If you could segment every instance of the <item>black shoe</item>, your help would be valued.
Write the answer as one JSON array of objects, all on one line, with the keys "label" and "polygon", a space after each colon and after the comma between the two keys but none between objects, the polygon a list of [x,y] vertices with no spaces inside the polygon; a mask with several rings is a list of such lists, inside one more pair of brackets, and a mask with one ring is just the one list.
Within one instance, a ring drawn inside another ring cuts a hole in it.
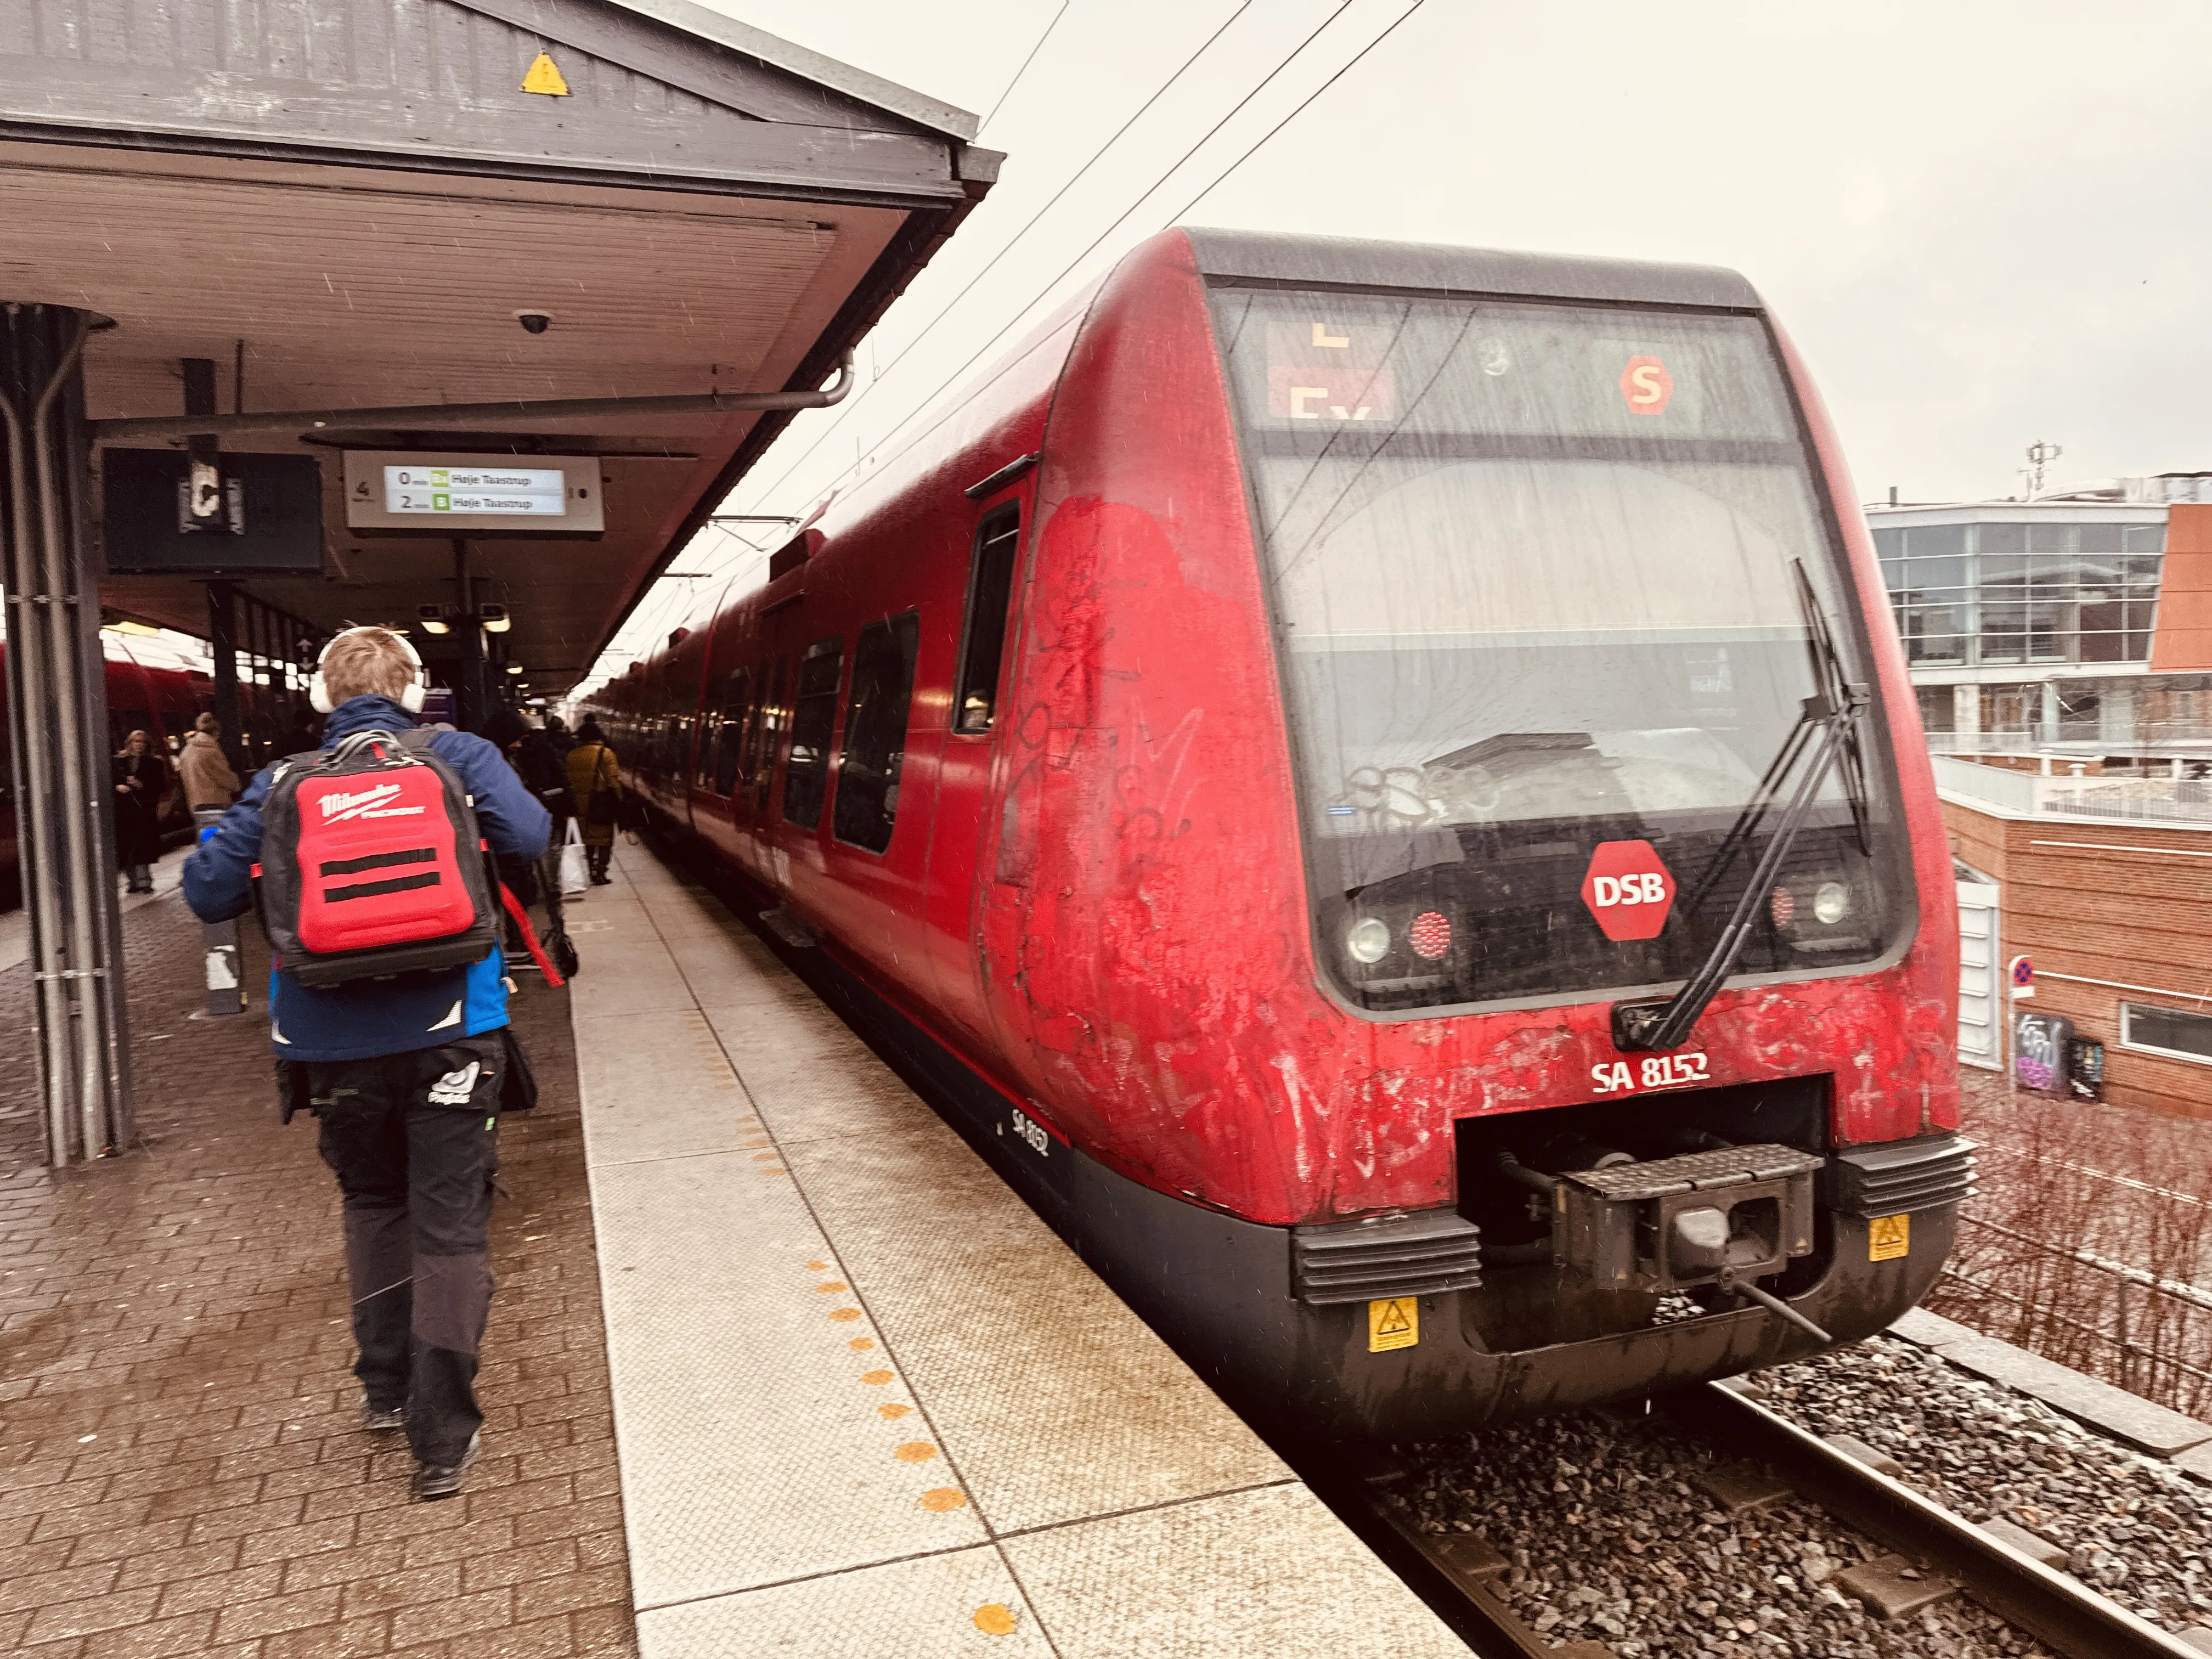
[{"label": "black shoe", "polygon": [[605,885],[611,884],[611,878],[605,875],[595,875],[591,878],[591,885]]},{"label": "black shoe", "polygon": [[365,1401],[361,1408],[361,1425],[363,1430],[371,1432],[382,1432],[398,1430],[404,1426],[405,1414],[404,1405],[387,1407],[381,1407]]},{"label": "black shoe", "polygon": [[420,1462],[410,1484],[413,1494],[418,1500],[434,1501],[455,1496],[462,1486],[466,1471],[475,1460],[479,1449],[481,1435],[479,1431],[471,1438],[459,1461],[450,1465],[436,1465],[427,1462]]}]

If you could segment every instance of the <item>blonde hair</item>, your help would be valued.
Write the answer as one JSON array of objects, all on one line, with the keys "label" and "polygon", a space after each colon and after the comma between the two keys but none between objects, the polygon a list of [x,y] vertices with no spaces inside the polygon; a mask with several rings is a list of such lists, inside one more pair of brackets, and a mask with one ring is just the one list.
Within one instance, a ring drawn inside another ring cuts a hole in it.
[{"label": "blonde hair", "polygon": [[350,629],[337,636],[326,651],[320,665],[328,702],[334,708],[356,696],[375,694],[397,700],[415,680],[416,668],[407,648],[391,630],[372,626]]},{"label": "blonde hair", "polygon": [[193,732],[217,738],[221,736],[222,729],[219,720],[211,713],[202,712],[195,717],[192,726]]},{"label": "blonde hair", "polygon": [[129,758],[131,754],[130,745],[132,739],[141,739],[145,744],[145,752],[153,753],[154,746],[149,732],[143,729],[133,729],[125,735],[123,745],[115,754],[115,758]]}]

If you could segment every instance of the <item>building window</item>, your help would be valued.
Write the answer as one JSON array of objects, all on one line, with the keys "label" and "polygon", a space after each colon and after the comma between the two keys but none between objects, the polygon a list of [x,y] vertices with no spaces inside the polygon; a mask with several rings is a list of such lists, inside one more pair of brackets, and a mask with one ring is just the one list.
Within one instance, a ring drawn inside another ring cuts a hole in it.
[{"label": "building window", "polygon": [[2164,536],[2162,524],[2016,522],[1884,528],[1873,533],[1909,662],[1920,665],[2029,665],[2147,661],[2149,656]]},{"label": "building window", "polygon": [[2121,1004],[2121,1043],[2124,1048],[2212,1065],[2212,1015],[2125,1002]]}]

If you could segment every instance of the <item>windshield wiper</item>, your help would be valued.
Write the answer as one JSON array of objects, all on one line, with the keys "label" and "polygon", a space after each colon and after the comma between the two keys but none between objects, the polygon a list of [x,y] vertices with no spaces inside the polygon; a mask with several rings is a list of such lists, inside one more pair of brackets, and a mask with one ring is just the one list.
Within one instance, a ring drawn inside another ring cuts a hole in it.
[{"label": "windshield wiper", "polygon": [[[1869,701],[1865,685],[1845,683],[1838,694],[1825,692],[1804,700],[1799,720],[1769,775],[1778,787],[1788,773],[1785,764],[1811,746],[1814,758],[1775,825],[1771,840],[1718,939],[1699,968],[1674,997],[1660,1004],[1616,1004],[1613,1009],[1613,1040],[1622,1052],[1668,1050],[1680,1045],[1719,989],[1747,943],[1759,904],[1808,818],[1831,768],[1857,743],[1857,729]],[[1758,817],[1765,817],[1765,805],[1759,803]]]},{"label": "windshield wiper", "polygon": [[1808,817],[1831,766],[1841,766],[1847,802],[1862,853],[1872,854],[1861,726],[1869,702],[1868,687],[1849,681],[1827,621],[1802,559],[1792,563],[1817,694],[1802,701],[1800,715],[1746,805],[1680,906],[1680,915],[1691,915],[1751,842],[1808,748],[1814,756],[1714,949],[1680,992],[1662,1004],[1615,1005],[1613,1024],[1616,1046],[1625,1052],[1670,1049],[1682,1042],[1728,976],[1747,942],[1758,905]]},{"label": "windshield wiper", "polygon": [[1615,1004],[1613,1012],[1613,1041],[1622,1052],[1668,1050],[1680,1045],[1717,992],[1747,945],[1759,904],[1806,821],[1831,767],[1842,766],[1845,792],[1862,852],[1871,852],[1860,727],[1869,700],[1866,685],[1850,682],[1802,560],[1794,562],[1818,693],[1802,702],[1800,716],[1734,824],[1681,905],[1681,915],[1690,915],[1748,844],[1808,748],[1814,756],[1717,942],[1698,969],[1674,997],[1658,1004]]}]

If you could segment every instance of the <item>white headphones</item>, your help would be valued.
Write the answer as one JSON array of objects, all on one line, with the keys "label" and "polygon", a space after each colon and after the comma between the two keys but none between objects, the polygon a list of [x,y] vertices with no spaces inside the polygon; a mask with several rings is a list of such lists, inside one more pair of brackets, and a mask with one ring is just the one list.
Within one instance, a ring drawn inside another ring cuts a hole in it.
[{"label": "white headphones", "polygon": [[337,642],[353,635],[374,632],[386,634],[396,641],[414,670],[415,678],[402,691],[398,699],[408,714],[418,714],[424,705],[426,692],[426,674],[420,655],[404,633],[371,625],[346,629],[334,636],[319,655],[308,692],[310,704],[316,713],[326,715],[335,711],[323,672],[323,662]]}]

